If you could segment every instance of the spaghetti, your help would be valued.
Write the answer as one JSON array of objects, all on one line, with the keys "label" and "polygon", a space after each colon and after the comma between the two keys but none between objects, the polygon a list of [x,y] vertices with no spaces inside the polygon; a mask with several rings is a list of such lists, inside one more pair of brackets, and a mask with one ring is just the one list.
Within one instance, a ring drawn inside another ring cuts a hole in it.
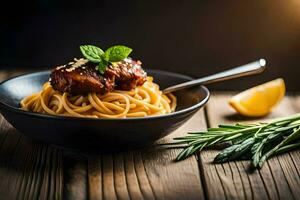
[{"label": "spaghetti", "polygon": [[153,82],[153,78],[148,76],[146,82],[141,86],[139,86],[130,91],[115,90],[106,94],[102,95],[95,93],[89,93],[85,95],[72,95],[68,93],[62,93],[53,89],[49,82],[46,82],[40,92],[24,98],[20,103],[22,109],[35,112],[53,115],[89,118],[117,118],[140,117],[159,115],[170,113],[175,110],[177,102],[176,97],[172,94],[164,94],[159,90],[159,86]]}]

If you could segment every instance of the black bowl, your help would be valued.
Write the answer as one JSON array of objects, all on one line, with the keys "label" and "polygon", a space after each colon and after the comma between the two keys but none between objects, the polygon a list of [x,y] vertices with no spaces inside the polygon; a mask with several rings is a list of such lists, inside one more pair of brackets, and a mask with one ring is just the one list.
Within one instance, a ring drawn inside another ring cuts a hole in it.
[{"label": "black bowl", "polygon": [[[19,76],[8,80],[0,84],[0,109],[3,116],[17,129],[21,132],[34,138],[48,143],[70,148],[89,149],[97,149],[101,150],[106,149],[111,146],[121,148],[128,148],[147,145],[165,136],[180,126],[185,122],[208,101],[210,95],[208,89],[203,86],[183,90],[175,93],[178,99],[178,105],[176,111],[170,114],[158,116],[120,119],[95,119],[68,117],[62,117],[36,113],[25,111],[19,109],[19,102],[26,96],[39,91],[44,83],[48,80],[50,71],[45,71]],[[155,70],[148,70],[148,74],[154,77],[154,81],[159,84],[162,88],[190,80],[191,78],[183,75]]]}]

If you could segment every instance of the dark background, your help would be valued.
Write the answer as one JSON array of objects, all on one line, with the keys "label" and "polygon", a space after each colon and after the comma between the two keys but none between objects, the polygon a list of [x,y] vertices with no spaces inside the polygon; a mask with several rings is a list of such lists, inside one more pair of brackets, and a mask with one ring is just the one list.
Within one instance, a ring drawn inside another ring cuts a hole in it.
[{"label": "dark background", "polygon": [[115,44],[126,44],[134,49],[132,57],[142,60],[144,68],[154,68],[177,72],[196,77],[207,75],[252,61],[262,57],[267,59],[269,69],[262,75],[216,84],[210,88],[221,90],[240,90],[279,77],[283,77],[289,90],[300,90],[300,82],[298,78],[300,63],[300,0],[233,0],[229,1],[195,0],[177,1],[173,0],[157,1],[97,1],[87,0],[78,2],[69,0],[65,1],[55,0],[33,0],[29,1],[11,1],[1,9],[0,50],[0,69],[33,68],[37,70],[65,63],[74,57],[79,57],[80,53],[78,48],[79,44],[92,44],[105,48]]}]

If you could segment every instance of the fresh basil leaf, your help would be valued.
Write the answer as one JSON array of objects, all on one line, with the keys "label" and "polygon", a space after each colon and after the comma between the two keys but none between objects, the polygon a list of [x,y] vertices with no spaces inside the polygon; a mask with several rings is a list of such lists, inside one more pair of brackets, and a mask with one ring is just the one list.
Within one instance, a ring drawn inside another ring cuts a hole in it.
[{"label": "fresh basil leaf", "polygon": [[104,53],[105,52],[101,49],[95,46],[91,45],[81,45],[80,48],[81,51],[85,58],[86,58],[90,61],[96,63],[97,63],[101,62],[102,58],[101,57]]},{"label": "fresh basil leaf", "polygon": [[101,74],[104,74],[107,66],[108,66],[108,62],[106,60],[102,59],[100,63],[99,61],[98,70]]},{"label": "fresh basil leaf", "polygon": [[128,47],[120,45],[116,45],[111,47],[106,50],[104,55],[103,56],[104,59],[109,62],[117,62],[122,60],[128,57],[128,56],[132,51],[132,49]]}]

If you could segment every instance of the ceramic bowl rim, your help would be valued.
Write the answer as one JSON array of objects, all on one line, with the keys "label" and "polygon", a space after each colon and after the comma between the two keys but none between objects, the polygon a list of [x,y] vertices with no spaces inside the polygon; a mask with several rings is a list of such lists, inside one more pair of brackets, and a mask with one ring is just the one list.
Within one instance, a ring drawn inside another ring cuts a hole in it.
[{"label": "ceramic bowl rim", "polygon": [[[142,117],[126,118],[96,118],[98,119],[92,118],[88,118],[70,117],[58,116],[46,114],[37,113],[29,111],[22,110],[13,106],[9,105],[5,103],[0,99],[0,107],[3,107],[17,113],[22,114],[29,116],[42,118],[47,119],[73,120],[76,121],[139,121],[143,120],[160,119],[174,117],[187,113],[191,112],[196,109],[200,108],[207,103],[210,97],[210,93],[209,91],[205,86],[201,85],[202,86],[198,86],[204,91],[206,95],[204,99],[203,99],[197,103],[187,108],[173,112],[168,114],[153,116]],[[3,81],[0,83],[0,87],[7,82],[26,77],[28,77],[46,74],[50,72],[50,70],[43,70],[45,71],[40,71],[32,73],[27,73],[12,77],[8,79]],[[192,78],[188,76],[172,72],[154,69],[149,69],[148,72],[154,72],[166,75],[174,76],[192,80],[194,78]]]}]

